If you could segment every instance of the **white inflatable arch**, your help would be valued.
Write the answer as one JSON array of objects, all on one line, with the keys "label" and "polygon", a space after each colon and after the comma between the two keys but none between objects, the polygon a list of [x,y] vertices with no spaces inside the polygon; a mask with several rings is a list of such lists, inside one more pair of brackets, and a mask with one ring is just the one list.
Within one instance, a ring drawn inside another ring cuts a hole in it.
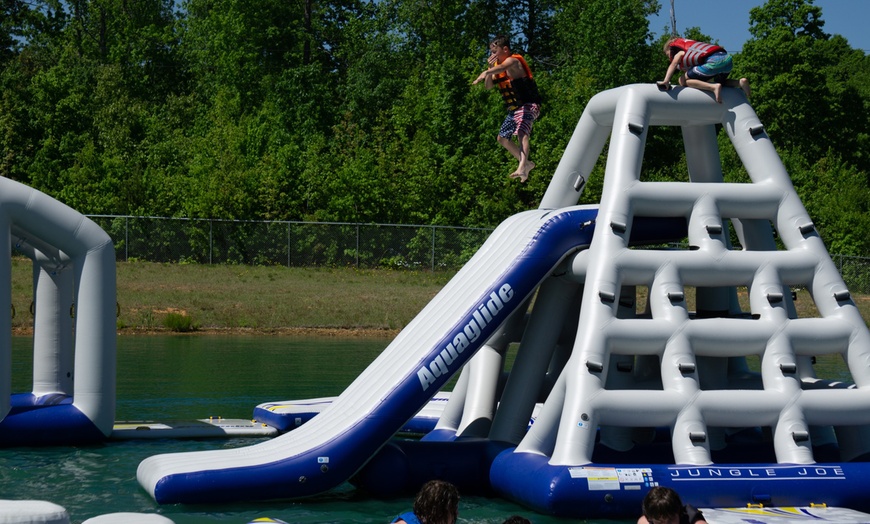
[{"label": "white inflatable arch", "polygon": [[[116,277],[114,248],[110,237],[92,221],[65,205],[36,190],[5,178],[0,178],[0,243],[5,251],[0,256],[0,301],[11,304],[11,257],[13,248],[33,261],[34,297],[33,301],[34,327],[33,392],[28,395],[11,395],[11,313],[0,314],[0,444],[65,444],[103,438],[111,433],[115,412],[116,323]],[[55,410],[51,416],[34,416],[43,409]]]}]

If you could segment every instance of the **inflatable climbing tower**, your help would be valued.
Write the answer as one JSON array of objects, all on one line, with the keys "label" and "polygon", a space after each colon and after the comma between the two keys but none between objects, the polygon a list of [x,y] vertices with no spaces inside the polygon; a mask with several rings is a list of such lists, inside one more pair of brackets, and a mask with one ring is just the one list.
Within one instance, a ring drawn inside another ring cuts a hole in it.
[{"label": "inflatable climbing tower", "polygon": [[[597,94],[587,105],[539,207],[507,218],[453,278],[347,389],[307,422],[290,410],[292,432],[247,448],[151,456],[136,471],[140,484],[161,504],[309,497],[350,481],[369,492],[387,496],[412,493],[427,479],[440,478],[456,483],[462,492],[491,491],[546,514],[588,519],[636,517],[649,487],[668,484],[697,507],[808,506],[814,503],[870,511],[864,487],[870,479],[870,462],[862,461],[870,446],[870,333],[796,193],[768,135],[741,90],[725,89],[721,105],[703,91],[679,88],[662,92],[653,84],[626,86]],[[677,125],[682,131],[688,170],[663,183],[644,176],[644,146],[652,129]],[[418,441],[392,438],[459,372],[435,428]],[[719,134],[724,132],[749,173],[749,183],[725,183],[719,153]],[[855,384],[817,379],[812,359],[818,355],[841,355]],[[601,205],[576,205],[606,144],[608,149]],[[805,289],[819,314],[798,319],[792,292]],[[287,400],[254,413],[271,421]]]},{"label": "inflatable climbing tower", "polygon": [[[722,105],[702,91],[679,88],[662,93],[653,85],[633,85],[598,94],[585,110],[540,207],[557,209],[574,204],[605,143],[609,140],[604,188],[590,249],[575,255],[569,266],[570,278],[582,283],[581,304],[571,356],[548,395],[538,417],[514,450],[502,453],[491,468],[491,481],[498,492],[545,512],[578,516],[620,517],[626,506],[636,510],[649,485],[672,485],[698,506],[807,505],[816,502],[858,508],[866,465],[847,464],[870,451],[866,426],[870,421],[870,333],[797,194],[761,122],[740,90],[726,88]],[[665,125],[681,127],[690,182],[644,181],[643,147],[652,127]],[[684,248],[632,249],[628,242],[633,224],[651,217],[684,219],[689,234]],[[717,127],[722,126],[750,176],[750,183],[724,183],[717,141]],[[841,354],[855,383],[854,388],[815,379],[813,356]],[[807,289],[821,318],[797,318],[792,291]],[[761,372],[748,372],[745,359],[756,357]],[[738,291],[748,295],[748,308],[739,306]]]}]

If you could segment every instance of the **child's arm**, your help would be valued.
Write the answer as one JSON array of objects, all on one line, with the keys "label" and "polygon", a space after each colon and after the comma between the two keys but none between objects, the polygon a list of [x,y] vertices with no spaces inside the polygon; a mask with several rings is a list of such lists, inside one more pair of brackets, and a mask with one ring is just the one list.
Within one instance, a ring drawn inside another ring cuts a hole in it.
[{"label": "child's arm", "polygon": [[669,65],[665,75],[664,80],[657,82],[660,89],[670,89],[670,80],[672,76],[676,70],[681,60],[685,53],[684,51],[679,51],[674,57]]},{"label": "child's arm", "polygon": [[517,61],[514,57],[508,57],[505,61],[490,68],[480,74],[473,82],[473,85],[485,80],[485,87],[488,89],[494,86],[493,78],[497,75],[509,69],[513,63]]}]

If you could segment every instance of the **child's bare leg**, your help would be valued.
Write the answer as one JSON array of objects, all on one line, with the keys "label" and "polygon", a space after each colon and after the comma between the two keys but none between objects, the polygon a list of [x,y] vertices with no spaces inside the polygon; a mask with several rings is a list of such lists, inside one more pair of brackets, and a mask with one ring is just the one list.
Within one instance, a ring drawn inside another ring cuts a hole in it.
[{"label": "child's bare leg", "polygon": [[713,93],[717,102],[721,103],[721,89],[722,85],[718,83],[710,83],[705,81],[694,79],[686,79],[684,84],[682,81],[684,76],[681,77],[681,83],[685,86],[707,91]]},{"label": "child's bare leg", "polygon": [[751,94],[751,91],[749,82],[747,78],[741,78],[739,81],[739,86],[744,92],[747,99],[749,99]]},{"label": "child's bare leg", "polygon": [[751,92],[749,82],[747,78],[742,78],[738,80],[729,79],[725,81],[725,86],[731,87],[740,88],[744,93],[747,99],[749,99]]},{"label": "child's bare leg", "polygon": [[519,148],[512,139],[500,136],[498,136],[498,141],[517,161],[521,160],[521,152]]},{"label": "child's bare leg", "polygon": [[521,154],[520,165],[518,169],[523,175],[520,179],[525,182],[531,170],[535,168],[536,164],[530,160],[530,135],[527,133],[519,132],[518,137],[521,147]]},{"label": "child's bare leg", "polygon": [[525,135],[525,144],[520,137],[522,148],[515,143],[509,138],[499,136],[498,141],[513,157],[519,161],[519,166],[516,171],[510,174],[510,178],[520,178],[524,183],[528,176],[528,172],[535,167],[535,164],[527,160],[528,156],[528,135]]},{"label": "child's bare leg", "polygon": [[520,145],[519,151],[520,155],[519,160],[519,165],[516,171],[509,176],[512,178],[519,178],[522,183],[526,182],[530,171],[536,167],[535,163],[529,160],[530,141],[528,133],[519,133],[518,138]]}]

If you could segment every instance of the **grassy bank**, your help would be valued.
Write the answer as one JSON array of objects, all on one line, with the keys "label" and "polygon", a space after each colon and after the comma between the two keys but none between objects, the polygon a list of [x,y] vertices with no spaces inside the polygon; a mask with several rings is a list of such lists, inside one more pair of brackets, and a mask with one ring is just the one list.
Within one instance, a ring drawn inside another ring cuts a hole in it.
[{"label": "grassy bank", "polygon": [[[409,272],[402,271],[238,266],[165,264],[142,262],[117,263],[118,328],[121,333],[182,330],[213,332],[218,331],[270,333],[316,331],[320,334],[334,332],[345,334],[388,336],[398,331],[414,317],[449,280],[453,273]],[[13,305],[16,311],[12,326],[18,331],[25,331],[33,325],[29,311],[32,295],[32,267],[29,259],[13,259]]]},{"label": "grassy bank", "polygon": [[[121,333],[172,331],[336,334],[366,336],[392,336],[408,323],[452,277],[454,273],[316,268],[165,264],[142,262],[117,263],[118,326]],[[14,258],[13,263],[13,328],[18,332],[25,332],[32,327],[32,317],[29,312],[32,296],[32,265],[28,259]],[[806,291],[799,291],[796,305],[800,317],[819,316],[812,299]],[[855,300],[865,320],[870,319],[870,296],[856,296]],[[744,289],[739,295],[744,310],[749,310]],[[691,290],[686,290],[690,309],[694,307]]]}]

